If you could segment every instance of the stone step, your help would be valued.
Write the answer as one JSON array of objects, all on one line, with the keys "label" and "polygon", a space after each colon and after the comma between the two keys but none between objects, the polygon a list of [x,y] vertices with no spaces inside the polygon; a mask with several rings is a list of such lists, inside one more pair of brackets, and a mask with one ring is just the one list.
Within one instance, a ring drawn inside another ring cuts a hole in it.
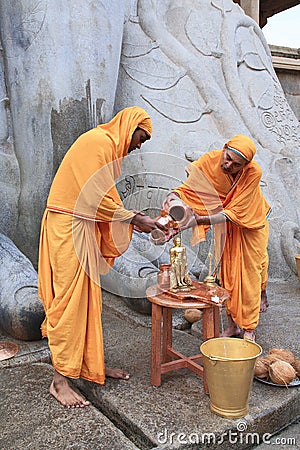
[{"label": "stone step", "polygon": [[21,365],[16,367],[0,369],[0,405],[1,410],[0,421],[0,450],[24,450],[28,449],[41,450],[49,449],[56,450],[74,449],[79,450],[97,449],[134,450],[138,449],[113,423],[94,406],[90,406],[85,408],[69,409],[63,407],[48,393],[53,374],[53,368],[49,364],[41,363],[34,363],[29,365]]},{"label": "stone step", "polygon": [[[292,426],[281,432],[283,428],[296,420],[300,415],[300,388],[285,388],[269,386],[254,380],[249,403],[249,413],[241,419],[229,419],[218,416],[210,411],[209,396],[204,393],[202,379],[186,369],[175,371],[162,376],[162,385],[157,388],[150,386],[151,317],[131,310],[119,299],[104,292],[103,322],[106,364],[111,367],[120,367],[130,372],[131,378],[127,381],[108,378],[104,387],[81,380],[72,381],[92,403],[91,407],[80,409],[64,409],[48,392],[53,373],[46,340],[34,342],[14,341],[19,344],[19,352],[14,358],[0,362],[0,450],[51,449],[107,450],[130,449],[172,449],[185,450],[192,448],[246,449],[251,447],[264,450],[272,444],[277,448],[296,448],[299,443],[299,425]],[[286,348],[298,354],[299,284],[292,285],[285,283],[271,282],[269,288],[270,305],[267,312],[262,314],[257,332],[257,340],[266,353],[271,347]],[[187,355],[198,353],[201,340],[199,333],[191,334],[186,330],[173,329],[174,348]],[[176,326],[181,327],[178,310],[175,314]],[[286,447],[281,447],[275,439],[285,439]],[[10,339],[4,335],[0,335],[0,339]],[[294,442],[295,446],[289,446],[289,442]]]}]

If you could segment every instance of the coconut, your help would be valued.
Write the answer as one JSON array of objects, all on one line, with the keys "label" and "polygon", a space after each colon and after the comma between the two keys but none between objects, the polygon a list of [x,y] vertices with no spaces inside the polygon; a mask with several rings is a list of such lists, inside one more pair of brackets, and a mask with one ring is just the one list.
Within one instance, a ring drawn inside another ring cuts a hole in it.
[{"label": "coconut", "polygon": [[281,360],[288,362],[289,364],[293,364],[294,363],[296,359],[294,354],[290,351],[285,349],[277,348],[271,348],[269,352],[271,354],[273,354]]},{"label": "coconut", "polygon": [[188,322],[193,323],[201,319],[202,314],[200,310],[191,308],[185,310],[184,317]]},{"label": "coconut", "polygon": [[263,379],[268,378],[269,363],[268,362],[265,357],[258,357],[256,360],[254,370],[254,375],[255,377]]},{"label": "coconut", "polygon": [[295,361],[292,365],[296,371],[297,376],[300,376],[300,360],[295,360]]},{"label": "coconut", "polygon": [[271,364],[276,361],[280,360],[280,358],[276,355],[278,354],[268,354],[265,358],[266,363],[270,366],[270,364]]},{"label": "coconut", "polygon": [[285,384],[286,386],[294,380],[296,376],[296,372],[294,368],[288,362],[280,360],[276,361],[275,361],[270,365],[269,370],[269,376],[272,382],[276,384]]}]

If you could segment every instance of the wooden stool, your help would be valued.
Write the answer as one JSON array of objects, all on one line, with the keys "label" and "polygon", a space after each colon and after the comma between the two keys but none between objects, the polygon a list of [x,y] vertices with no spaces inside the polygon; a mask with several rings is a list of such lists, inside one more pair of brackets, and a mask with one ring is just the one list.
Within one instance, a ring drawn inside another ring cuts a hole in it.
[{"label": "wooden stool", "polygon": [[[147,299],[152,303],[152,334],[151,357],[151,382],[152,386],[161,386],[161,375],[165,373],[183,368],[187,368],[203,378],[204,384],[204,389],[207,394],[208,390],[203,367],[199,364],[202,358],[201,354],[188,357],[177,351],[172,346],[172,308],[186,309],[193,308],[202,310],[202,321],[203,341],[212,338],[219,337],[220,317],[220,307],[213,304],[204,303],[201,298],[194,294],[195,291],[191,291],[191,299],[183,299],[182,296],[174,294],[170,295],[167,291],[163,291],[156,285],[149,287],[146,292]],[[223,301],[228,298],[228,292],[218,286],[214,295],[218,295]],[[202,287],[203,283],[192,282],[195,287]],[[212,294],[210,294],[209,300]]]}]

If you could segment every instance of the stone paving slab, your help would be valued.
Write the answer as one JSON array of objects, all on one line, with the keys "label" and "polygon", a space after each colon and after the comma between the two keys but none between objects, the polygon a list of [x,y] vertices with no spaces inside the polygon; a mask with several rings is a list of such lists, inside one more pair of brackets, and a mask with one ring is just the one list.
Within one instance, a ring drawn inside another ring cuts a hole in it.
[{"label": "stone paving slab", "polygon": [[81,409],[68,409],[64,408],[52,398],[48,391],[53,374],[53,368],[49,364],[36,363],[10,368],[0,368],[0,450],[43,450],[47,449],[60,450],[72,449],[81,450],[111,449],[118,450],[137,450],[136,446],[124,436],[122,432],[115,427],[113,423],[93,406]]}]

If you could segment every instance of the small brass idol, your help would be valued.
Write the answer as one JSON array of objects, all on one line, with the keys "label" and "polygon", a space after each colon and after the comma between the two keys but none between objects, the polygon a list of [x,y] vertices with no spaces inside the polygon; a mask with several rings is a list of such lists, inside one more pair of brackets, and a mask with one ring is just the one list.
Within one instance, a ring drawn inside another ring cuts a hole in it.
[{"label": "small brass idol", "polygon": [[195,288],[192,283],[192,281],[188,273],[187,259],[186,254],[186,249],[181,243],[181,239],[178,235],[173,239],[174,245],[170,250],[170,261],[171,265],[170,282],[170,291],[175,292],[187,292]]}]

